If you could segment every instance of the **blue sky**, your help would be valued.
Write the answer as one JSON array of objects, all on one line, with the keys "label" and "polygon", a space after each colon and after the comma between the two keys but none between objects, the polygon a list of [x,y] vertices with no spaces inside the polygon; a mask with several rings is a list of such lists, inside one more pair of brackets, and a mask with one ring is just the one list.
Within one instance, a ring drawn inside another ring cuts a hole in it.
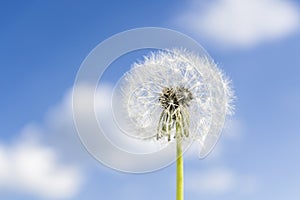
[{"label": "blue sky", "polygon": [[[115,34],[133,28],[151,26],[170,28],[184,33],[197,40],[232,79],[237,97],[236,103],[236,113],[225,130],[218,145],[212,154],[204,160],[198,160],[196,155],[186,155],[186,199],[283,199],[299,199],[300,161],[297,157],[300,152],[299,140],[300,106],[300,56],[300,36],[299,32],[300,20],[299,2],[293,1],[280,2],[275,0],[239,2],[235,0],[226,0],[190,2],[172,1],[167,0],[154,2],[148,1],[84,1],[0,1],[0,90],[2,94],[0,104],[0,199],[175,199],[175,169],[173,165],[162,170],[148,174],[134,175],[117,172],[103,166],[86,153],[78,139],[68,110],[70,93],[77,72],[83,60],[94,47],[102,41]],[[49,163],[50,172],[41,168],[40,175],[26,177],[22,175],[39,171],[39,165],[35,165],[37,171],[31,171],[26,162],[30,163]],[[113,83],[118,77],[107,76],[105,81]],[[134,57],[132,56],[123,62],[128,64]],[[34,152],[41,152],[34,158]],[[62,181],[62,187],[55,186]]]}]

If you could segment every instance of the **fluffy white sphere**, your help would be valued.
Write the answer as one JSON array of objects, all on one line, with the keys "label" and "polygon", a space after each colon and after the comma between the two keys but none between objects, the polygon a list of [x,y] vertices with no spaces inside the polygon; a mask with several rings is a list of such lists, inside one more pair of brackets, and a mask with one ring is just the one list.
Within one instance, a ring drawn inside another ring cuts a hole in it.
[{"label": "fluffy white sphere", "polygon": [[[201,55],[182,49],[172,49],[153,52],[149,55],[144,57],[143,61],[133,64],[132,68],[123,76],[119,83],[114,101],[118,101],[120,106],[115,106],[115,117],[121,129],[127,134],[136,138],[157,140],[168,145],[171,140],[166,137],[158,138],[157,135],[161,128],[161,121],[162,113],[166,111],[166,106],[160,98],[163,94],[163,90],[167,88],[172,88],[178,92],[175,100],[180,100],[181,111],[183,119],[188,121],[188,137],[184,137],[184,140],[191,141],[199,141],[201,146],[200,158],[206,156],[215,144],[221,132],[226,116],[232,113],[233,108],[232,104],[233,94],[229,80],[209,57],[205,55]],[[172,139],[176,133],[171,132]],[[188,101],[184,101],[184,99],[189,99]]]}]

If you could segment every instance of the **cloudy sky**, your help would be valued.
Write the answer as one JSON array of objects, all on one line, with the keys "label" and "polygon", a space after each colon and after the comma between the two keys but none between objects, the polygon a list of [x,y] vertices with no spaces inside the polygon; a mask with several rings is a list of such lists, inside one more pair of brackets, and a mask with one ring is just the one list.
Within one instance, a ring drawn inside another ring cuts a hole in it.
[{"label": "cloudy sky", "polygon": [[[88,154],[77,136],[72,117],[72,89],[76,74],[82,62],[92,49],[102,41],[119,32],[138,27],[155,26],[174,29],[190,36],[202,44],[211,56],[232,79],[237,97],[235,115],[228,121],[218,144],[212,153],[204,160],[198,160],[196,146],[185,155],[185,191],[186,199],[229,200],[246,199],[282,199],[297,200],[300,195],[300,161],[297,155],[300,154],[299,114],[300,110],[300,1],[256,0],[170,1],[160,1],[72,1],[0,1],[0,131],[0,199],[92,199],[175,199],[175,165],[170,166],[155,172],[144,174],[128,174],[115,171],[102,165]],[[123,72],[115,71],[106,75],[102,87],[98,88],[99,100],[98,114],[105,118],[108,99],[114,84]],[[136,58],[132,55],[127,59],[116,61],[115,65],[122,63],[127,70]]]}]

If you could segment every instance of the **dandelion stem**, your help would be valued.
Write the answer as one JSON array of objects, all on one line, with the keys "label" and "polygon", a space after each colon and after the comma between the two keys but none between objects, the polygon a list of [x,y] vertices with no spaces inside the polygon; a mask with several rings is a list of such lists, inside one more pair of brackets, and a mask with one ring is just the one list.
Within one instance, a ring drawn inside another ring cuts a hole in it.
[{"label": "dandelion stem", "polygon": [[177,160],[176,164],[177,175],[176,196],[176,200],[183,200],[184,198],[184,182],[183,169],[183,165],[182,146],[182,132],[181,134],[182,128],[179,122],[176,122],[176,134],[177,152]]}]

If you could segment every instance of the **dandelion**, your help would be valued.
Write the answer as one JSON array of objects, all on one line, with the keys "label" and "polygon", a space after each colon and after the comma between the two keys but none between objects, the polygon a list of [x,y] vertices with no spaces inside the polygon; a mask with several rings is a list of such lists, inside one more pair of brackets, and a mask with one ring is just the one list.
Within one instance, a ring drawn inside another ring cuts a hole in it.
[{"label": "dandelion", "polygon": [[215,144],[219,136],[226,116],[232,114],[233,108],[232,103],[233,93],[229,79],[224,74],[210,58],[205,55],[201,55],[182,49],[173,49],[169,50],[161,50],[144,57],[144,60],[133,64],[132,69],[125,74],[120,82],[122,94],[123,110],[122,116],[129,127],[127,133],[134,137],[159,142],[165,145],[176,143],[177,161],[177,200],[183,200],[183,144],[193,141],[198,141],[201,147],[201,156],[204,157]]}]

